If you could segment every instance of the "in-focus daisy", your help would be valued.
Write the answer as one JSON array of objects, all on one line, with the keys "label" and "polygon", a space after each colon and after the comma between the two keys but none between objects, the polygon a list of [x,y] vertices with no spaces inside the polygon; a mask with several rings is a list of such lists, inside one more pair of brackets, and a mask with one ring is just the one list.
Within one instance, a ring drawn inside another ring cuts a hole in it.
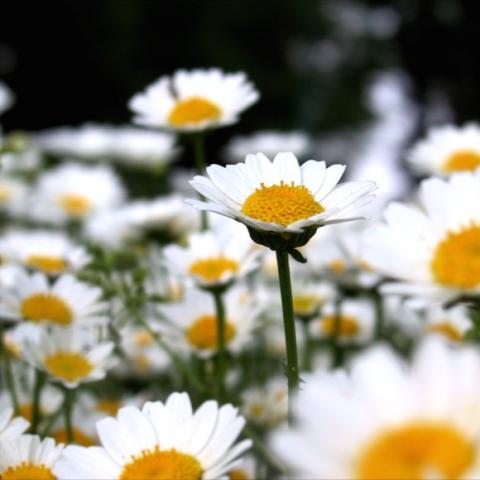
[{"label": "in-focus daisy", "polygon": [[458,173],[445,180],[431,178],[421,183],[419,194],[419,206],[411,206],[399,203],[391,203],[384,212],[384,223],[372,228],[365,236],[363,257],[372,268],[388,277],[400,280],[403,282],[384,286],[385,292],[418,297],[430,296],[438,301],[444,301],[462,295],[476,295],[480,290],[480,251],[478,247],[480,240],[480,212],[477,207],[480,201],[480,171],[473,173]]},{"label": "in-focus daisy", "polygon": [[142,409],[127,407],[120,409],[116,418],[109,417],[98,422],[97,427],[102,446],[90,448],[79,447],[72,445],[65,448],[62,459],[56,464],[54,474],[63,479],[125,479],[129,478],[146,479],[163,478],[173,480],[197,480],[218,478],[239,465],[238,457],[250,447],[251,442],[247,440],[234,444],[245,423],[242,417],[238,416],[237,409],[228,404],[221,407],[214,401],[206,401],[194,413],[187,393],[172,393],[164,404],[159,401],[146,403]]},{"label": "in-focus daisy", "polygon": [[166,247],[164,252],[167,268],[175,275],[192,280],[196,284],[201,287],[211,287],[225,285],[246,275],[258,266],[257,257],[260,252],[254,249],[254,245],[244,228],[230,221],[231,225],[225,225],[221,228],[213,231],[192,234],[188,239],[188,246],[184,248],[173,244]]},{"label": "in-focus daisy", "polygon": [[62,453],[64,446],[63,444],[56,445],[52,438],[44,438],[43,441],[39,435],[30,435],[24,434],[11,443],[3,444],[0,450],[0,478],[5,479],[54,480],[55,478],[53,471],[55,465]]},{"label": "in-focus daisy", "polygon": [[15,411],[10,407],[6,407],[0,411],[0,443],[12,441],[19,436],[28,429],[29,425],[28,421],[21,417],[13,417]]},{"label": "in-focus daisy", "polygon": [[197,131],[229,125],[237,122],[240,113],[257,101],[259,95],[244,73],[227,74],[218,69],[205,70],[199,69],[190,71],[180,70],[176,72],[170,77],[166,76],[162,77],[152,84],[143,92],[135,95],[129,102],[130,109],[135,113],[134,122],[143,125],[181,131]]},{"label": "in-focus daisy", "polygon": [[23,358],[33,366],[46,372],[53,381],[59,382],[68,388],[75,388],[81,383],[96,381],[104,378],[106,371],[116,363],[112,353],[114,346],[113,342],[103,341],[98,341],[98,332],[88,331],[75,326],[70,328],[56,328],[49,332],[44,331],[38,343],[27,342],[22,353]]},{"label": "in-focus daisy", "polygon": [[79,281],[73,275],[65,274],[58,277],[53,284],[49,284],[47,276],[39,272],[29,275],[22,272],[17,275],[16,284],[10,289],[2,291],[3,301],[1,305],[3,314],[9,318],[37,323],[45,323],[64,327],[74,324],[93,324],[102,323],[105,319],[104,314],[107,305],[101,301],[102,292],[100,288]]},{"label": "in-focus daisy", "polygon": [[85,248],[76,244],[65,235],[59,232],[41,231],[12,231],[7,233],[4,237],[0,239],[0,256],[8,260],[22,264],[26,267],[42,271],[48,275],[57,275],[69,271],[75,271],[83,267],[90,261],[90,257]]},{"label": "in-focus daisy", "polygon": [[480,165],[480,127],[476,124],[468,124],[461,127],[452,125],[448,125],[432,128],[428,133],[425,139],[420,141],[412,148],[407,157],[409,163],[413,170],[421,174],[430,175],[440,175],[444,176],[461,171],[472,171],[477,169]]},{"label": "in-focus daisy", "polygon": [[288,466],[294,478],[330,479],[388,480],[409,479],[416,480],[434,478],[455,479],[478,478],[480,474],[480,355],[476,350],[466,347],[457,350],[451,349],[441,340],[432,340],[423,344],[409,367],[386,347],[377,346],[354,360],[350,373],[321,371],[306,377],[294,406],[297,422],[290,430],[277,431],[273,438],[274,451]]}]

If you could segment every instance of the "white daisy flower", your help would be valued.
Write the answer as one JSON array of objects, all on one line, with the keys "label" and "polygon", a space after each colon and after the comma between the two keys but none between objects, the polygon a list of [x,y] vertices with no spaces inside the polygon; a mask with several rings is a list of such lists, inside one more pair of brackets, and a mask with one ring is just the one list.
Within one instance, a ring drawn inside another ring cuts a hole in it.
[{"label": "white daisy flower", "polygon": [[8,318],[36,323],[45,323],[64,327],[75,324],[101,324],[107,319],[104,315],[107,305],[100,300],[104,292],[99,288],[79,281],[73,276],[69,274],[60,275],[50,286],[47,276],[39,272],[29,275],[21,271],[17,276],[15,285],[10,289],[1,292],[3,298],[2,309],[2,314]]},{"label": "white daisy flower", "polygon": [[39,324],[30,322],[22,322],[9,329],[4,332],[3,337],[4,346],[12,357],[16,359],[21,359],[22,349],[26,342],[37,342],[40,338],[42,334],[42,328]]},{"label": "white daisy flower", "polygon": [[[170,327],[164,326],[166,336],[171,337],[173,342],[186,352],[193,352],[201,357],[208,358],[217,353],[217,319],[212,294],[191,288],[186,291],[183,300],[176,304],[162,305],[159,309],[162,313],[171,323]],[[239,285],[231,288],[224,296],[226,317],[224,330],[225,348],[230,351],[237,352],[243,348],[252,338],[252,332],[256,326],[256,321],[260,310],[247,290]]]},{"label": "white daisy flower", "polygon": [[338,330],[338,341],[346,344],[365,343],[372,338],[375,325],[375,309],[373,303],[369,300],[346,299],[342,302],[340,312],[340,319],[337,318],[335,306],[332,302],[324,306],[319,318],[311,322],[310,327],[310,331],[313,336],[322,337],[332,337]]},{"label": "white daisy flower", "polygon": [[336,290],[332,284],[325,282],[320,282],[303,277],[293,277],[292,286],[293,306],[295,315],[300,318],[308,319],[317,313],[327,302],[331,302],[336,297]]},{"label": "white daisy flower", "polygon": [[75,388],[81,383],[97,381],[105,377],[106,371],[116,363],[116,359],[112,354],[114,346],[113,342],[98,342],[98,332],[84,330],[78,327],[62,328],[57,327],[48,332],[44,331],[38,343],[26,342],[22,352],[23,359],[33,366],[46,372],[53,381],[59,382],[68,388]]},{"label": "white daisy flower", "polygon": [[211,211],[235,219],[249,227],[250,233],[257,236],[264,232],[271,232],[285,236],[289,234],[309,234],[300,246],[305,243],[315,232],[318,227],[331,223],[353,220],[348,211],[350,207],[363,203],[371,199],[375,184],[368,181],[344,183],[336,186],[345,169],[343,165],[334,165],[327,168],[324,162],[309,160],[300,167],[295,156],[290,153],[279,153],[272,162],[264,155],[260,153],[254,155],[248,155],[245,162],[225,167],[214,165],[207,168],[208,177],[195,176],[191,183],[194,188],[206,198],[206,202],[190,199],[188,203],[199,209]]},{"label": "white daisy flower", "polygon": [[307,135],[302,132],[260,131],[248,136],[236,136],[227,145],[224,152],[224,157],[226,161],[234,163],[243,161],[250,152],[261,152],[270,158],[275,156],[279,151],[290,152],[298,158],[305,158],[311,148],[311,142]]},{"label": "white daisy flower", "polygon": [[[0,159],[2,167],[2,171],[8,174],[33,172],[41,167],[42,163],[42,159],[40,153],[36,150],[28,147],[26,150],[15,152],[8,151],[0,154]],[[1,134],[0,136],[0,145],[1,143]]]},{"label": "white daisy flower", "polygon": [[272,439],[273,450],[290,468],[290,473],[294,478],[327,479],[393,479],[428,479],[432,478],[457,479],[478,478],[480,473],[480,355],[476,350],[466,347],[457,350],[451,349],[442,341],[432,339],[421,346],[409,368],[385,346],[377,346],[354,360],[350,372],[319,372],[305,378],[293,407],[297,421],[290,430],[277,431]]},{"label": "white daisy flower", "polygon": [[480,165],[480,129],[479,125],[471,123],[461,127],[452,125],[448,125],[432,128],[424,139],[415,144],[407,156],[407,159],[412,169],[420,174],[429,175],[437,175],[446,176],[459,171],[472,171],[477,169]]},{"label": "white daisy flower", "polygon": [[28,479],[33,480],[37,479],[42,480],[46,479],[50,480],[55,478],[53,471],[55,465],[62,453],[64,446],[63,444],[56,445],[52,438],[45,438],[42,440],[40,436],[24,434],[11,443],[2,445],[4,446],[0,450],[0,474],[2,479]]},{"label": "white daisy flower", "polygon": [[2,175],[0,179],[0,211],[3,211],[13,216],[22,216],[26,214],[27,208],[28,193],[29,187],[24,181],[15,178]]},{"label": "white daisy flower", "polygon": [[119,179],[111,169],[105,165],[95,166],[86,166],[69,162],[62,165],[41,175],[34,194],[30,213],[33,218],[39,221],[51,223],[59,223],[69,220],[83,220],[98,212],[107,210],[119,206],[123,201],[125,197],[124,189]]},{"label": "white daisy flower", "polygon": [[0,444],[6,443],[14,440],[27,430],[29,426],[29,422],[21,417],[13,417],[15,411],[10,407],[6,407],[0,411]]},{"label": "white daisy flower", "polygon": [[255,480],[258,478],[256,472],[257,467],[257,463],[255,459],[252,455],[247,455],[242,458],[241,463],[233,470],[229,471],[227,476],[228,480]]},{"label": "white daisy flower", "polygon": [[90,256],[84,247],[76,244],[70,240],[67,236],[60,232],[40,231],[11,231],[6,233],[4,237],[0,239],[0,256],[14,262],[22,264],[26,267],[42,271],[48,275],[58,275],[68,270],[75,271],[84,267],[90,260]]},{"label": "white daisy flower", "polygon": [[144,479],[165,478],[176,480],[204,480],[218,478],[239,465],[238,457],[252,444],[248,439],[233,445],[244,425],[244,419],[237,414],[237,409],[229,405],[219,407],[216,401],[206,401],[194,413],[187,393],[172,393],[165,402],[147,402],[141,410],[134,407],[121,408],[116,418],[109,417],[98,422],[97,427],[102,447],[85,448],[71,445],[64,450],[63,457],[56,465],[54,472],[61,479],[99,479],[140,478]]},{"label": "white daisy flower", "polygon": [[180,70],[170,76],[163,76],[150,86],[142,93],[136,94],[129,102],[130,109],[135,113],[134,122],[143,125],[187,132],[200,131],[209,128],[216,128],[236,123],[241,112],[246,109],[258,100],[259,95],[244,73],[226,74],[219,69],[212,69],[206,70],[199,69],[190,71]]},{"label": "white daisy flower", "polygon": [[453,343],[460,343],[463,339],[466,333],[474,325],[469,316],[468,308],[464,305],[458,305],[449,309],[438,306],[432,306],[427,309],[426,316],[426,323],[424,327],[426,333],[439,335]]},{"label": "white daisy flower", "polygon": [[211,231],[191,234],[188,239],[188,246],[184,248],[174,244],[167,246],[163,251],[167,268],[174,275],[192,280],[199,287],[212,287],[226,285],[233,281],[239,280],[252,271],[259,265],[257,259],[260,252],[254,249],[254,245],[244,228],[230,221],[230,224]]},{"label": "white daisy flower", "polygon": [[384,212],[384,223],[373,227],[365,235],[363,257],[374,270],[388,277],[403,281],[384,286],[384,292],[417,297],[429,297],[439,301],[446,301],[461,295],[476,295],[480,290],[480,253],[477,247],[480,242],[480,211],[478,207],[480,200],[480,171],[473,173],[458,173],[445,180],[432,178],[422,182],[419,193],[419,206],[411,206],[399,203],[391,203]]}]

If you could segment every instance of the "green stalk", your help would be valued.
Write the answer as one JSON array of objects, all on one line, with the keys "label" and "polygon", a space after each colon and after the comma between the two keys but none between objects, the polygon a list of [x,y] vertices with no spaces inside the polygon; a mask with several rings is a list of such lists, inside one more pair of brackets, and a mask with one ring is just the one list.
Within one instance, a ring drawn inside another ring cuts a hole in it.
[{"label": "green stalk", "polygon": [[72,418],[76,390],[74,389],[64,388],[64,416],[66,429],[67,439],[67,443],[69,444],[74,442],[74,434]]},{"label": "green stalk", "polygon": [[[205,151],[205,137],[203,132],[193,133],[192,137],[194,154],[195,164],[196,170],[199,175],[204,175],[206,170]],[[204,231],[208,229],[208,217],[206,211],[201,211],[201,230]],[[203,195],[199,195],[200,199],[204,199]]]},{"label": "green stalk", "polygon": [[334,328],[332,334],[331,342],[332,354],[332,359],[333,367],[336,368],[341,367],[343,363],[343,349],[339,341],[341,332],[342,296],[338,295],[335,301],[334,321]]},{"label": "green stalk", "polygon": [[35,379],[33,392],[32,409],[32,417],[31,432],[36,434],[41,418],[40,404],[41,394],[42,390],[45,383],[46,377],[45,373],[37,369],[35,372]]},{"label": "green stalk", "polygon": [[15,415],[18,415],[20,413],[19,408],[19,404],[14,382],[11,363],[10,355],[6,347],[3,352],[5,382],[9,393],[14,410]]},{"label": "green stalk", "polygon": [[384,313],[383,308],[382,297],[379,292],[375,290],[373,293],[373,297],[375,308],[375,338],[378,340],[382,340],[384,333]]},{"label": "green stalk", "polygon": [[289,408],[289,415],[288,413],[289,422],[291,422],[291,402],[292,396],[298,388],[300,380],[299,376],[298,359],[296,339],[295,325],[293,304],[288,252],[284,250],[276,250],[276,254],[281,296],[287,356],[287,364],[286,373],[288,382]]},{"label": "green stalk", "polygon": [[217,332],[217,347],[216,376],[218,400],[221,402],[223,400],[225,393],[225,359],[226,355],[225,346],[225,307],[223,299],[223,292],[219,289],[214,289],[212,292],[213,294],[216,312]]}]

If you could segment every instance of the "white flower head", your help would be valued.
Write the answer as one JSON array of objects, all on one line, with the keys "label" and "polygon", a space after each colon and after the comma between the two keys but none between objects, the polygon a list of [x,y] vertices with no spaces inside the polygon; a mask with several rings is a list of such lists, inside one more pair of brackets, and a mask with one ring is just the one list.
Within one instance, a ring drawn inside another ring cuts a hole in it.
[{"label": "white flower head", "polygon": [[174,73],[171,77],[167,76],[162,77],[152,84],[143,92],[135,95],[129,102],[130,109],[135,113],[134,122],[141,125],[186,132],[200,131],[211,128],[216,128],[236,123],[241,112],[257,101],[259,95],[244,73],[227,74],[218,69],[213,68],[208,70],[199,69],[190,71],[180,70]]}]

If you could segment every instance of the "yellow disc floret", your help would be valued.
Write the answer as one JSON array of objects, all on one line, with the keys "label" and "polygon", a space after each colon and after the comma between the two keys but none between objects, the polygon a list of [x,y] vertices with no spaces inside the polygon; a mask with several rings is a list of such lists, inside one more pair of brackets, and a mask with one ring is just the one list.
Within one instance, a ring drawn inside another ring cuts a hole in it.
[{"label": "yellow disc floret", "polygon": [[188,125],[197,125],[206,122],[213,122],[219,119],[222,112],[219,106],[207,99],[199,96],[195,96],[182,100],[178,101],[171,111],[168,117],[168,122],[175,127],[182,127]]},{"label": "yellow disc floret", "polygon": [[37,293],[24,299],[20,306],[20,311],[23,318],[33,322],[40,322],[45,321],[64,326],[69,325],[72,321],[73,315],[71,310],[64,300],[57,296],[49,293]]},{"label": "yellow disc floret", "polygon": [[359,333],[360,329],[359,323],[353,316],[347,315],[340,315],[338,319],[337,319],[336,315],[327,315],[323,317],[321,324],[321,331],[325,334],[329,336],[333,336],[337,332],[340,337],[352,337]]},{"label": "yellow disc floret", "polygon": [[73,352],[58,352],[45,358],[44,363],[45,367],[52,376],[71,382],[84,378],[90,374],[93,369],[93,366],[89,360],[82,354]]},{"label": "yellow disc floret", "polygon": [[480,153],[472,150],[462,150],[454,153],[449,156],[446,160],[443,165],[443,169],[445,173],[449,173],[461,171],[473,171],[477,169],[480,165]]},{"label": "yellow disc floret", "polygon": [[82,195],[76,194],[66,194],[61,196],[59,200],[59,204],[65,212],[74,217],[83,217],[91,211],[92,207],[91,203],[89,199]]},{"label": "yellow disc floret", "polygon": [[139,455],[133,457],[131,461],[125,465],[119,477],[119,480],[200,480],[203,472],[203,470],[198,460],[193,456],[179,452],[173,449],[163,451],[156,447],[155,449],[142,451]]},{"label": "yellow disc floret", "polygon": [[314,198],[310,191],[305,186],[297,185],[287,185],[281,182],[281,184],[267,187],[263,184],[253,193],[246,199],[241,209],[243,214],[260,221],[279,224],[285,227],[297,221],[308,218],[321,213],[325,210]]},{"label": "yellow disc floret", "polygon": [[56,478],[53,474],[52,470],[48,467],[43,465],[37,465],[25,462],[13,467],[10,467],[3,472],[0,477],[3,480],[55,480]]},{"label": "yellow disc floret", "polygon": [[41,270],[47,274],[53,275],[61,273],[65,271],[67,267],[67,262],[62,257],[42,255],[30,255],[25,261],[25,265],[29,267]]},{"label": "yellow disc floret", "polygon": [[[216,316],[212,315],[203,315],[194,322],[187,331],[187,337],[189,342],[198,349],[205,350],[212,350],[217,348],[218,337]],[[230,342],[234,337],[236,332],[233,324],[226,320],[224,327],[224,333],[225,343]]]},{"label": "yellow disc floret", "polygon": [[239,266],[237,261],[221,256],[217,257],[211,257],[198,260],[192,263],[189,268],[189,273],[196,276],[209,283],[219,282],[225,273],[235,273],[238,269]]},{"label": "yellow disc floret", "polygon": [[475,449],[472,443],[454,428],[448,425],[421,423],[416,423],[385,432],[370,443],[360,456],[357,467],[357,478],[361,480],[421,480],[427,478],[459,479],[468,471],[475,459]]},{"label": "yellow disc floret", "polygon": [[434,252],[431,262],[431,271],[436,282],[447,287],[456,288],[471,289],[480,284],[480,225],[473,225],[456,232],[449,232],[445,238],[438,244]]}]

